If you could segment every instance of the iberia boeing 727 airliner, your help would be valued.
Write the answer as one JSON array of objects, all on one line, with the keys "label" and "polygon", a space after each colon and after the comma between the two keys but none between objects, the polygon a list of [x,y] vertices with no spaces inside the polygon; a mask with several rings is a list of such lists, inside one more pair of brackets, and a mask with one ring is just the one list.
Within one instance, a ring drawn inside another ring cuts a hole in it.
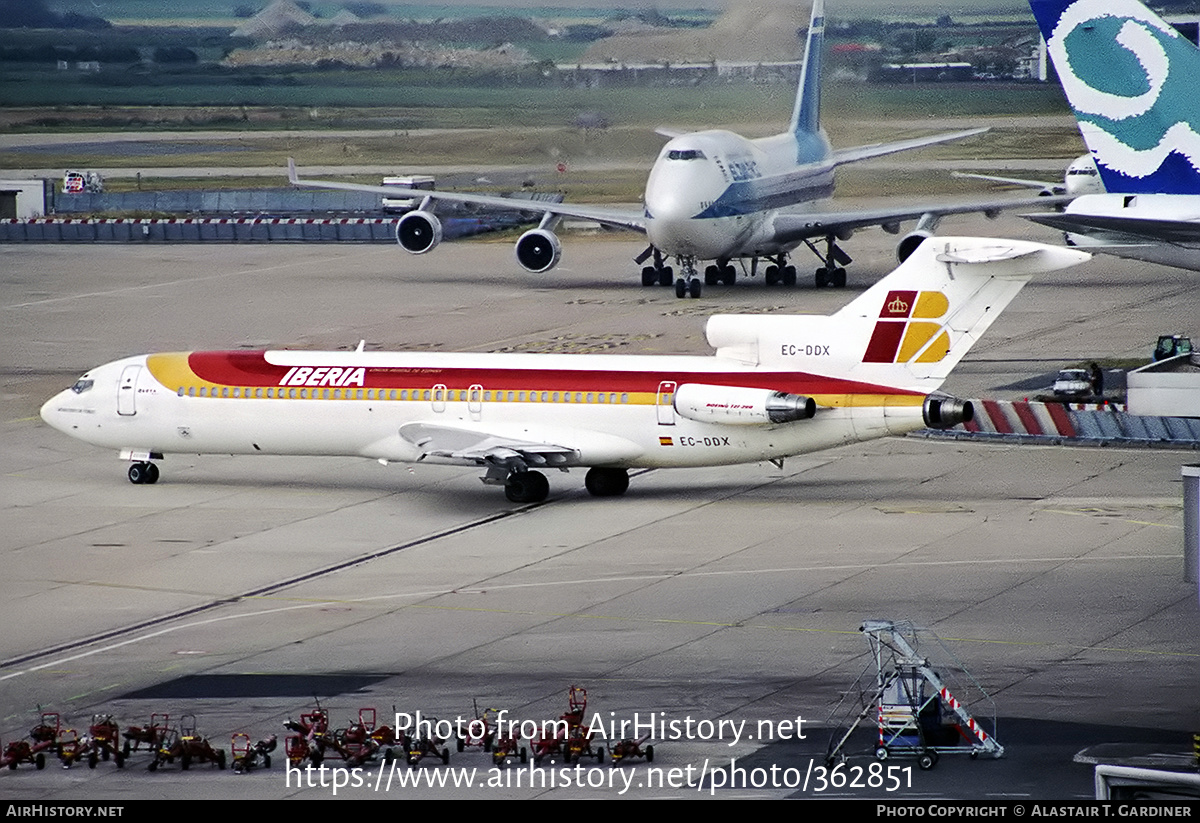
[{"label": "iberia boeing 727 airliner", "polygon": [[719,466],[770,460],[929,426],[949,426],[971,417],[970,403],[933,392],[1033,274],[1086,260],[1082,252],[1009,239],[933,238],[922,244],[900,267],[832,316],[717,315],[709,319],[705,334],[716,356],[651,356],[437,353],[316,351],[201,352],[140,355],[94,368],[43,406],[40,414],[49,425],[89,443],[119,450],[133,483],[155,483],[160,473],[154,461],[167,453],[361,456],[378,460],[476,465],[486,468],[484,483],[503,484],[510,501],[524,503],[545,500],[550,486],[540,468],[587,468],[586,487],[595,496],[616,496],[628,490],[630,467]]}]

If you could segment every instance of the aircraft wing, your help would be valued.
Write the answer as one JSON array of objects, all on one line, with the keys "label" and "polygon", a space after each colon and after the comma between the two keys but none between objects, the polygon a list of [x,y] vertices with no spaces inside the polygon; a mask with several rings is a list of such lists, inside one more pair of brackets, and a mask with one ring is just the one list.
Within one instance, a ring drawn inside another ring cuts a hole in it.
[{"label": "aircraft wing", "polygon": [[1190,221],[1153,219],[1067,213],[1057,214],[1022,214],[1026,219],[1067,232],[1087,235],[1119,244],[1140,243],[1193,244],[1200,243],[1200,223]]},{"label": "aircraft wing", "polygon": [[417,200],[428,199],[471,204],[507,210],[576,218],[591,220],[612,227],[641,232],[645,231],[644,213],[640,211],[609,209],[600,206],[574,205],[562,203],[537,203],[530,201],[520,201],[493,195],[419,190],[401,186],[383,186],[305,179],[299,178],[293,158],[288,159],[288,177],[291,185],[340,190],[371,192],[390,197],[410,196]]},{"label": "aircraft wing", "polygon": [[958,178],[974,179],[1041,190],[1049,194],[1063,194],[1065,190],[1064,184],[1059,183],[1018,178],[1012,178],[954,171],[951,176]]},{"label": "aircraft wing", "polygon": [[881,156],[963,139],[987,132],[989,129],[985,127],[894,142],[869,145],[834,151],[831,158],[835,165],[842,165]]},{"label": "aircraft wing", "polygon": [[879,226],[892,233],[897,232],[901,222],[930,216],[934,218],[955,214],[984,213],[992,218],[1002,211],[1027,208],[1040,205],[1054,205],[1068,202],[1073,198],[1064,196],[1037,196],[942,204],[914,204],[907,207],[854,211],[780,213],[774,219],[774,241],[782,246],[794,245],[811,238],[832,235],[841,236],[856,229]]},{"label": "aircraft wing", "polygon": [[580,456],[576,449],[553,444],[519,440],[464,428],[422,423],[409,423],[400,427],[399,433],[402,438],[423,451],[422,458],[435,457],[477,464],[510,467],[514,462],[526,466],[559,466],[572,462]]}]

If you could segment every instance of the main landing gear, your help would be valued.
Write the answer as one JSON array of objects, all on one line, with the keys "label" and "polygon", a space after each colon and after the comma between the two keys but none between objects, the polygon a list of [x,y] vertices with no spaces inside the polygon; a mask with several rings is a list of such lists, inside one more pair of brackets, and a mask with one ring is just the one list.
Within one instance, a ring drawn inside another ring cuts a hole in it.
[{"label": "main landing gear", "polygon": [[[512,503],[526,504],[542,502],[549,496],[549,484],[547,478],[541,472],[529,470],[517,470],[509,473],[504,483],[506,498]],[[597,497],[615,497],[623,495],[629,488],[629,478],[627,470],[621,468],[593,467],[586,472],[585,486],[591,495]]]},{"label": "main landing gear", "polygon": [[136,484],[153,484],[157,482],[159,478],[159,470],[156,464],[146,461],[140,461],[131,464],[128,471],[128,477],[131,483]]},{"label": "main landing gear", "polygon": [[597,497],[612,497],[624,495],[629,486],[629,478],[627,470],[618,468],[594,467],[588,470],[585,479],[585,486],[590,494]]},{"label": "main landing gear", "polygon": [[821,261],[823,265],[814,271],[814,284],[816,288],[832,287],[837,288],[844,288],[846,284],[846,272],[844,266],[849,264],[853,261],[848,254],[836,244],[836,238],[833,234],[826,237],[826,253],[822,254],[811,241],[805,240],[806,244]]},{"label": "main landing gear", "polygon": [[505,483],[505,495],[510,502],[524,504],[542,502],[547,498],[549,491],[549,484],[546,476],[537,471],[524,470],[511,472]]}]

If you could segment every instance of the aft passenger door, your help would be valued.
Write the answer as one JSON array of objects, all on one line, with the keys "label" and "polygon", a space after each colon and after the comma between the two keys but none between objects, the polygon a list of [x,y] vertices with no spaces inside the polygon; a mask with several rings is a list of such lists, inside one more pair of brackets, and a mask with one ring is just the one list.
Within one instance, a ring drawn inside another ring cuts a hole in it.
[{"label": "aft passenger door", "polygon": [[142,369],[141,365],[131,365],[124,368],[118,385],[117,406],[118,414],[124,416],[132,416],[136,414],[136,401],[137,381]]}]

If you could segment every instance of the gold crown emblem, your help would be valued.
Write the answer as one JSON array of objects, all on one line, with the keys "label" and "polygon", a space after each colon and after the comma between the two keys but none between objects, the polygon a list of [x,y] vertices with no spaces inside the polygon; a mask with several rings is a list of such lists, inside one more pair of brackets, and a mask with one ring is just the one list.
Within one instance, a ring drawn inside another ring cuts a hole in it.
[{"label": "gold crown emblem", "polygon": [[887,304],[887,309],[890,314],[906,314],[909,308],[908,304],[898,297],[897,296],[894,300]]}]

